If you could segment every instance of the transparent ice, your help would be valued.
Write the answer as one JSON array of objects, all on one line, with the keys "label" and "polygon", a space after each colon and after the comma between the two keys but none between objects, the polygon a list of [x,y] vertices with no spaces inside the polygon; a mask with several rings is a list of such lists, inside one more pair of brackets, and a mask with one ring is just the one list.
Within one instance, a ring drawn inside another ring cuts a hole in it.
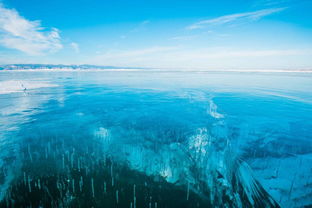
[{"label": "transparent ice", "polygon": [[[19,91],[16,86],[11,90],[0,94],[0,195],[1,205],[5,207],[15,203],[20,203],[15,196],[19,194],[15,187],[24,187],[33,203],[41,192],[51,197],[52,203],[65,207],[73,207],[72,203],[80,197],[80,193],[89,192],[89,201],[95,206],[107,203],[99,200],[99,194],[110,194],[116,206],[138,207],[142,205],[149,207],[164,207],[166,200],[161,201],[165,191],[142,193],[155,184],[182,191],[183,199],[176,195],[177,201],[186,200],[185,207],[197,207],[207,204],[213,207],[302,207],[312,205],[312,93],[312,75],[296,73],[222,73],[168,72],[92,72],[0,72],[0,82],[21,83],[32,83],[37,87]],[[48,184],[48,180],[56,180],[53,186]]]}]

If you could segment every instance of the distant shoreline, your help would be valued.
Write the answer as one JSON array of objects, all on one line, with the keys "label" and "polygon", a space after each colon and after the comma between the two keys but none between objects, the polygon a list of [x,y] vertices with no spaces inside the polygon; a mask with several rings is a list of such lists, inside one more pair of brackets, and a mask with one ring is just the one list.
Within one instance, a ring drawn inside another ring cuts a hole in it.
[{"label": "distant shoreline", "polygon": [[136,68],[131,69],[127,68],[113,69],[96,69],[98,68],[90,69],[60,69],[54,68],[56,69],[4,69],[0,70],[0,72],[166,72],[170,73],[177,72],[192,73],[190,72],[199,73],[223,73],[227,72],[246,73],[312,73],[312,70],[259,70],[261,69],[255,70],[251,69],[251,70],[246,69],[246,70],[241,69],[225,70],[226,69],[218,70],[204,70],[196,69],[192,70],[184,69],[134,69]]}]

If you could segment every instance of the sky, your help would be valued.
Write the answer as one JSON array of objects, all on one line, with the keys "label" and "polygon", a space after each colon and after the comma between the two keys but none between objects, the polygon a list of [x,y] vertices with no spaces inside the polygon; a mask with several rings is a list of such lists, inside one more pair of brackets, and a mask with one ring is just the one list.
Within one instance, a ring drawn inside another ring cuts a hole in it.
[{"label": "sky", "polygon": [[0,0],[0,64],[36,63],[41,64],[88,64],[127,67],[141,67],[171,69],[276,69],[312,69],[312,0],[161,0],[35,0]]}]

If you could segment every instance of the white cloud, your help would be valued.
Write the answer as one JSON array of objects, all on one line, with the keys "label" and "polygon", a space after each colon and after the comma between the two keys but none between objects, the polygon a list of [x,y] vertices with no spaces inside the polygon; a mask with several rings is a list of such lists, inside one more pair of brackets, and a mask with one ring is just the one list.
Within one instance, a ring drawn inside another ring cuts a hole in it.
[{"label": "white cloud", "polygon": [[208,26],[215,25],[219,25],[226,24],[238,21],[254,21],[258,20],[263,17],[266,16],[285,10],[285,8],[274,8],[270,9],[266,9],[260,10],[253,12],[240,13],[228,15],[223,16],[211,19],[200,21],[193,24],[186,28],[191,30],[204,28]]},{"label": "white cloud", "polygon": [[199,36],[197,35],[186,35],[184,36],[176,36],[171,38],[171,40],[185,41],[193,39]]},{"label": "white cloud", "polygon": [[220,50],[204,49],[204,50],[185,52],[187,53],[182,53],[181,52],[180,57],[188,57],[188,59],[213,59],[234,58],[241,58],[260,57],[283,56],[300,55],[308,54],[312,54],[312,50],[229,50],[223,49],[225,50]]},{"label": "white cloud", "polygon": [[124,39],[129,38],[127,37],[133,33],[137,33],[145,29],[146,25],[150,24],[150,21],[149,20],[145,20],[137,24],[136,25],[136,26],[125,34],[121,35],[120,38],[122,39]]},{"label": "white cloud", "polygon": [[111,58],[115,59],[120,58],[132,58],[145,57],[149,55],[161,53],[174,50],[178,48],[176,47],[162,47],[157,46],[153,47],[135,50],[120,50],[112,51],[102,54],[100,57],[107,59],[111,59]]},{"label": "white cloud", "polygon": [[130,33],[135,33],[140,31],[144,29],[146,25],[150,24],[150,21],[149,20],[145,20],[141,22],[130,31]]},{"label": "white cloud", "polygon": [[[140,67],[167,68],[175,69],[179,68],[192,69],[228,69],[247,68],[251,69],[264,68],[274,68],[311,66],[309,57],[312,55],[312,50],[303,49],[301,50],[293,49],[283,50],[285,49],[267,50],[248,50],[224,48],[213,48],[189,49],[178,47],[152,47],[138,50],[112,51],[96,56],[87,62],[95,64],[121,66]],[[298,58],[301,60],[298,64]]]},{"label": "white cloud", "polygon": [[253,5],[256,6],[274,6],[288,4],[292,1],[294,0],[255,0]]},{"label": "white cloud", "polygon": [[145,25],[150,23],[150,21],[148,20],[144,20],[146,21],[141,22],[141,25]]},{"label": "white cloud", "polygon": [[71,43],[70,44],[71,48],[77,53],[81,52],[80,51],[79,45],[77,43],[73,42]]},{"label": "white cloud", "polygon": [[52,52],[55,52],[59,50],[63,47],[60,40],[59,29],[53,28],[49,31],[45,30],[41,25],[39,21],[30,21],[19,15],[19,14],[16,10],[5,8],[0,2],[0,45],[12,49],[16,49],[25,53],[29,55],[41,55]]},{"label": "white cloud", "polygon": [[105,65],[129,66],[140,66],[145,63],[150,61],[151,66],[155,63],[153,63],[156,58],[161,56],[167,52],[167,53],[171,51],[176,51],[177,47],[159,46],[154,46],[156,47],[145,48],[133,50],[114,50],[108,51],[104,53],[100,53],[96,56],[87,61],[89,63]]}]

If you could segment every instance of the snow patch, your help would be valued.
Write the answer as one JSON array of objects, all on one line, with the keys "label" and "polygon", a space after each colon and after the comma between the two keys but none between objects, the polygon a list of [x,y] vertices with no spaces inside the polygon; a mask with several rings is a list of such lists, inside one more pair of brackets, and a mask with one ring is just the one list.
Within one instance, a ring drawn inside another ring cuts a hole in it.
[{"label": "snow patch", "polygon": [[7,94],[21,92],[25,92],[28,90],[42,88],[53,87],[57,87],[58,85],[45,81],[36,81],[14,80],[10,80],[8,81],[4,81],[0,82],[0,94]]}]

